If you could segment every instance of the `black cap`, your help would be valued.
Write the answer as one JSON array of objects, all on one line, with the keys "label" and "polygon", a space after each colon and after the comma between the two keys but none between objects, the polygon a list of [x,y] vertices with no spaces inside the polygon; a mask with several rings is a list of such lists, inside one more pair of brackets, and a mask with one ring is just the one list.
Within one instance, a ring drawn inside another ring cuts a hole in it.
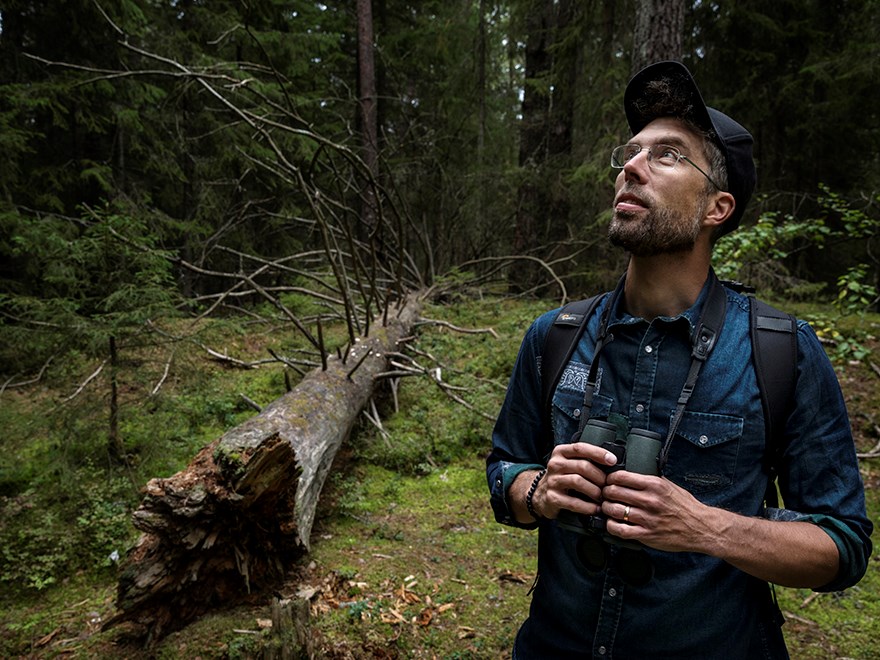
[{"label": "black cap", "polygon": [[[665,61],[650,65],[633,76],[625,90],[624,101],[626,117],[633,134],[637,133],[653,120],[665,116],[677,116],[691,121],[706,132],[719,147],[726,160],[728,188],[736,203],[733,213],[725,222],[721,230],[722,234],[732,231],[738,227],[756,183],[756,171],[752,153],[753,137],[743,126],[722,112],[706,106],[691,73],[681,62]],[[674,97],[675,103],[669,105],[670,110],[664,110],[663,100],[667,97]],[[663,84],[652,85],[655,81]]]}]

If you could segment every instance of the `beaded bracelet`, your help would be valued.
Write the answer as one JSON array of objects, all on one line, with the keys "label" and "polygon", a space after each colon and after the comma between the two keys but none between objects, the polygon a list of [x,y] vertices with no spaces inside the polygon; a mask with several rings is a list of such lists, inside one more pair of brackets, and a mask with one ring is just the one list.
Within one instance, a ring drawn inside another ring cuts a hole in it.
[{"label": "beaded bracelet", "polygon": [[542,469],[537,475],[531,485],[526,497],[526,504],[528,513],[537,520],[541,519],[540,515],[536,513],[533,507],[533,497],[539,482],[546,473],[546,469]]}]

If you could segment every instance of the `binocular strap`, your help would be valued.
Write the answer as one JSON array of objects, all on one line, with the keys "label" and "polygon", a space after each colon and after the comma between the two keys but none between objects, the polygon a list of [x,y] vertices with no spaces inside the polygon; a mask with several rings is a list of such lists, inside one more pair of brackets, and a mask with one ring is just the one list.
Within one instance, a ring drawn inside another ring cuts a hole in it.
[{"label": "binocular strap", "polygon": [[[691,340],[692,344],[691,361],[687,377],[679,396],[670,423],[667,435],[659,455],[658,466],[661,474],[665,465],[673,438],[681,421],[683,413],[696,385],[701,369],[715,345],[724,323],[726,312],[726,292],[714,272],[710,270],[710,290]],[[599,374],[599,359],[602,349],[613,340],[613,334],[609,333],[607,327],[611,311],[615,307],[624,287],[625,274],[618,283],[601,317],[599,331],[593,358],[588,374],[578,431],[580,435],[589,419]]]}]

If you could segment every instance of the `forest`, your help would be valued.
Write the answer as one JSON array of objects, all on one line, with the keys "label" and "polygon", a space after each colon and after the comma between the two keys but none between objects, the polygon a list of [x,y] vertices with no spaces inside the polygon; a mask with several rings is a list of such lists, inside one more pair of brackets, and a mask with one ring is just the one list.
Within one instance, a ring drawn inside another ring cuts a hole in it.
[{"label": "forest", "polygon": [[[606,238],[613,187],[610,151],[629,137],[621,99],[628,78],[650,62],[674,58],[688,65],[709,104],[735,117],[754,134],[759,183],[740,228],[715,246],[714,269],[812,323],[837,369],[847,400],[866,486],[875,491],[880,443],[880,369],[874,356],[880,292],[880,3],[875,0],[422,0],[294,2],[287,0],[6,0],[0,10],[0,420],[4,428],[0,466],[0,653],[5,657],[116,657],[142,653],[192,658],[195,642],[202,657],[280,657],[288,645],[279,629],[312,618],[312,657],[505,657],[526,607],[534,555],[534,537],[511,532],[501,545],[489,509],[482,462],[520,340],[530,320],[547,309],[612,288],[627,262]],[[780,595],[798,657],[872,657],[878,574],[873,563],[863,586],[822,598],[794,591]],[[288,428],[307,429],[295,451],[282,441]],[[216,611],[244,604],[226,620]],[[356,553],[375,542],[370,559]],[[437,488],[455,491],[442,503]]]}]

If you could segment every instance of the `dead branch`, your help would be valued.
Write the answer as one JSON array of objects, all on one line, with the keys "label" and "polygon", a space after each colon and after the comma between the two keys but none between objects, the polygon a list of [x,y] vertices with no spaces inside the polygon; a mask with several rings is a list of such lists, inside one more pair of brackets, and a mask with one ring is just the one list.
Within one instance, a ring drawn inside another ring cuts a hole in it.
[{"label": "dead branch", "polygon": [[35,377],[27,380],[17,382],[13,382],[15,375],[7,379],[0,388],[0,397],[8,389],[23,387],[40,382],[48,368],[56,356],[58,354],[52,354],[42,366]]},{"label": "dead branch", "polygon": [[204,347],[211,359],[222,364],[242,369],[253,369],[262,364],[274,362],[274,360],[263,360],[247,362],[212,349],[208,347]]},{"label": "dead branch", "polygon": [[262,407],[252,399],[248,397],[242,393],[239,393],[239,397],[251,408],[258,412],[262,412]]},{"label": "dead branch", "polygon": [[[868,452],[857,452],[857,458],[862,459],[868,459],[880,457],[880,441]],[[875,432],[880,434],[880,428],[875,427]]]},{"label": "dead branch", "polygon": [[491,334],[495,339],[499,339],[499,336],[493,328],[484,328],[472,329],[459,327],[454,325],[449,322],[441,320],[427,319],[422,319],[419,323],[419,325],[435,325],[445,327],[460,333],[467,334]]},{"label": "dead branch", "polygon": [[159,391],[166,380],[169,374],[173,358],[173,354],[169,358],[165,365],[164,369],[163,374],[157,383],[151,391],[149,396],[155,396]]},{"label": "dead branch", "polygon": [[530,261],[538,264],[541,268],[547,272],[552,281],[556,284],[560,291],[560,306],[565,304],[568,299],[567,290],[563,281],[556,273],[553,267],[553,262],[548,262],[533,256],[525,255],[506,255],[508,256],[486,257],[465,262],[457,267],[463,270],[470,266],[485,263],[498,263],[503,266],[509,265],[518,261]]},{"label": "dead branch", "polygon": [[69,396],[62,400],[62,403],[68,403],[81,393],[87,386],[87,385],[99,375],[108,361],[108,359],[104,359],[97,369],[83,381],[75,391]]}]

